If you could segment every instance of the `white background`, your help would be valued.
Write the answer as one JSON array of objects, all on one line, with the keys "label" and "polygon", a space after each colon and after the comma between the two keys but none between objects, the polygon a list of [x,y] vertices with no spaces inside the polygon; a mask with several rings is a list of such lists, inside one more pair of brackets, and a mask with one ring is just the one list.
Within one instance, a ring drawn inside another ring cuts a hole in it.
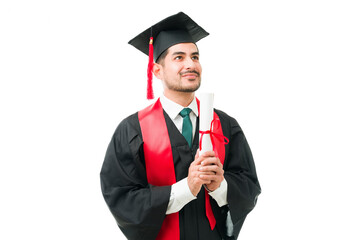
[{"label": "white background", "polygon": [[[1,110],[0,139],[0,196],[0,239],[124,239],[101,195],[99,174],[106,149],[115,128],[123,118],[149,104],[146,98],[146,56],[126,43],[146,28],[170,15],[184,11],[209,32],[210,36],[199,42],[203,72],[203,85],[200,91],[215,92],[215,106],[236,118],[244,130],[253,152],[263,192],[254,211],[249,215],[240,234],[240,239],[254,240],[265,239],[291,240],[316,239],[360,239],[359,226],[359,154],[360,116],[359,112],[360,48],[360,10],[358,1],[343,0],[261,1],[95,1],[89,0],[27,1],[5,0],[0,3],[0,103]],[[155,79],[155,95],[161,95],[161,84]]]}]

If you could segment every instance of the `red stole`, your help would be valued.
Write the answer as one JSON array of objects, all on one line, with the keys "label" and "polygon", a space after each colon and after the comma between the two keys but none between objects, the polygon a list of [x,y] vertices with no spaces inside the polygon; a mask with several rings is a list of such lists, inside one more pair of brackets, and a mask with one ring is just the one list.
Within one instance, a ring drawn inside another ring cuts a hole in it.
[{"label": "red stole", "polygon": [[[170,141],[162,106],[159,98],[155,103],[138,112],[138,116],[139,120],[144,144],[143,143],[145,161],[146,167],[147,179],[149,183],[155,186],[164,186],[176,183],[176,178]],[[166,215],[159,233],[156,239],[159,240],[180,240],[179,217],[179,213],[177,212],[172,214]],[[206,215],[208,216],[212,230],[215,225],[216,221],[213,215],[211,208],[208,194],[206,193]],[[224,144],[215,143],[215,152],[223,165],[225,157],[225,149]],[[219,134],[223,134],[219,118],[214,111],[214,124],[213,131]],[[197,99],[198,106],[199,108],[199,102]]]}]

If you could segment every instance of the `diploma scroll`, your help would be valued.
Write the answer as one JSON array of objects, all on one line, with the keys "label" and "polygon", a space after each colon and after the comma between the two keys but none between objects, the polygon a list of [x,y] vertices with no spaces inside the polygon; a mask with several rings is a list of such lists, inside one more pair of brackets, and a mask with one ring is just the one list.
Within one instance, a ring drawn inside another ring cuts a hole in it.
[{"label": "diploma scroll", "polygon": [[200,155],[205,152],[208,151],[212,151],[213,149],[210,134],[201,134],[201,132],[209,131],[211,127],[211,123],[213,119],[214,113],[213,106],[214,98],[214,94],[212,93],[201,93],[199,97],[200,104],[199,125],[199,132],[200,130],[199,139],[200,137],[199,141],[200,145],[201,143],[200,150],[201,148]]}]

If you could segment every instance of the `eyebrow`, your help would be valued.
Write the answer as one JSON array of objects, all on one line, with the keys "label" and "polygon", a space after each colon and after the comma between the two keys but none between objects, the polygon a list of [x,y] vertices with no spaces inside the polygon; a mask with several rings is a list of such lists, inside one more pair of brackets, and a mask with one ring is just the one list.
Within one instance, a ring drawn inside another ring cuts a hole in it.
[{"label": "eyebrow", "polygon": [[[171,55],[175,56],[173,55],[186,55],[186,53],[185,52],[177,51],[179,52],[175,52]],[[194,55],[199,55],[199,52],[195,52],[191,53],[192,57]]]}]

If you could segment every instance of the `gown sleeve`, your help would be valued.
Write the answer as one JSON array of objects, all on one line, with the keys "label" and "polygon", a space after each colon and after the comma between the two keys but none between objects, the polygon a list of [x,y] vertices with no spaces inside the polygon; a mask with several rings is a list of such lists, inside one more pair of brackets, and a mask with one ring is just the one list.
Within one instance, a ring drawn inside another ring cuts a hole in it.
[{"label": "gown sleeve", "polygon": [[159,187],[148,184],[146,175],[143,151],[143,144],[140,127],[136,113],[128,118],[122,121],[116,130],[109,144],[100,174],[101,187],[104,198],[119,227],[126,237],[131,240],[148,239],[155,239],[160,229],[165,216],[170,196],[171,186],[165,186]]},{"label": "gown sleeve", "polygon": [[[224,165],[224,176],[228,184],[227,199],[228,200],[227,211],[230,212],[231,220],[233,226],[231,226],[233,238],[237,239],[241,228],[248,213],[252,211],[256,204],[258,196],[261,192],[260,184],[257,177],[254,160],[248,143],[242,130],[236,120],[221,112],[220,111],[219,116],[222,121],[227,127],[223,128],[224,134],[229,136],[229,144],[225,147],[228,149],[227,152]],[[224,212],[224,207],[221,211]]]}]

